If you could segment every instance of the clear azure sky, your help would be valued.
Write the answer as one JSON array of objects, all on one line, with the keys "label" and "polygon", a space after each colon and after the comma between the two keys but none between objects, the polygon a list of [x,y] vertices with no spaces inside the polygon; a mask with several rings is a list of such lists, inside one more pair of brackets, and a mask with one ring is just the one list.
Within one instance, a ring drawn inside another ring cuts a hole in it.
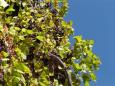
[{"label": "clear azure sky", "polygon": [[[115,0],[69,0],[69,10],[68,14],[67,14],[65,19],[68,21],[68,20],[72,20],[74,23],[73,22],[73,27],[75,30],[75,35],[82,35],[84,39],[94,39],[95,41],[94,48],[93,46],[93,51],[101,58],[102,64],[99,71],[97,71],[97,79],[96,83],[92,82],[91,85],[92,86],[115,86]],[[73,42],[73,40],[70,41]]]}]

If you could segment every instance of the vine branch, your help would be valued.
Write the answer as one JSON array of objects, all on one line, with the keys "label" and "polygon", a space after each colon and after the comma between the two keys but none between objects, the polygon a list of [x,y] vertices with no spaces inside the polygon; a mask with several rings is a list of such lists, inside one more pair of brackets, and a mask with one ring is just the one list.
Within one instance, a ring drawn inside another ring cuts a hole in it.
[{"label": "vine branch", "polygon": [[68,86],[72,86],[72,83],[71,76],[68,72],[68,69],[67,71],[66,66],[61,59],[57,56],[51,53],[49,53],[49,56],[53,58],[52,59],[59,63],[60,66],[65,69],[65,73],[68,80]]}]

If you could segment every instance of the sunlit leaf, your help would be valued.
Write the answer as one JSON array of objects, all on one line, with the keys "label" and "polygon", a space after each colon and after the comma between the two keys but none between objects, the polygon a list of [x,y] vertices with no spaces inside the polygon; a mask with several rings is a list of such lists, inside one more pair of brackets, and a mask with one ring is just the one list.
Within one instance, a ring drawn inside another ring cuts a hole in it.
[{"label": "sunlit leaf", "polygon": [[84,82],[84,86],[90,86],[89,81],[85,80]]},{"label": "sunlit leaf", "polygon": [[8,9],[7,8],[6,13],[8,13],[16,10],[13,8],[13,5],[10,5]]},{"label": "sunlit leaf", "polygon": [[14,66],[15,68],[26,73],[30,73],[29,74],[31,73],[29,67],[28,69],[28,65],[27,67],[24,63],[15,63]]},{"label": "sunlit leaf", "polygon": [[41,41],[44,41],[44,37],[42,36],[37,36],[36,38]]},{"label": "sunlit leaf", "polygon": [[1,52],[5,58],[9,56],[10,55],[6,52],[3,51]]},{"label": "sunlit leaf", "polygon": [[96,81],[96,75],[94,73],[90,73],[91,79],[95,81]]},{"label": "sunlit leaf", "polygon": [[3,6],[4,8],[8,6],[7,2],[3,0],[0,0],[0,6]]},{"label": "sunlit leaf", "polygon": [[29,34],[33,34],[33,31],[31,30],[27,30],[28,35]]}]

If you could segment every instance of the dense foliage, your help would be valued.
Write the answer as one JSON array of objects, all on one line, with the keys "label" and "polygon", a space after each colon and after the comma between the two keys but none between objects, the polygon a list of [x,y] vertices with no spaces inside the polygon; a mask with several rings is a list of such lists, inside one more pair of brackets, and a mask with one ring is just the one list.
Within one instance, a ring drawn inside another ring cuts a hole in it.
[{"label": "dense foliage", "polygon": [[92,52],[92,49],[94,42],[93,40],[86,40],[82,39],[82,36],[74,36],[75,42],[73,46],[70,45],[69,37],[73,34],[72,22],[66,22],[63,18],[63,17],[66,13],[68,9],[68,2],[65,0],[60,1],[54,0],[20,0],[0,0],[0,84],[3,86],[80,86],[81,83],[84,83],[85,86],[89,86],[89,82],[92,80],[96,81],[96,77],[95,72],[99,68],[100,62],[99,58]]}]

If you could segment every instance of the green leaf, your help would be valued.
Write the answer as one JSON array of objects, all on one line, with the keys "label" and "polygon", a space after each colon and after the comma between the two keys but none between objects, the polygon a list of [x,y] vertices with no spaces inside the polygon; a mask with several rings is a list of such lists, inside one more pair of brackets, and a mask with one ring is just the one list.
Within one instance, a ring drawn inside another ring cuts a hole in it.
[{"label": "green leaf", "polygon": [[40,86],[48,86],[50,84],[50,80],[49,82],[47,74],[48,72],[46,68],[41,74],[40,77],[40,81],[39,79]]},{"label": "green leaf", "polygon": [[19,73],[24,74],[24,72],[20,70],[16,69],[13,70]]},{"label": "green leaf", "polygon": [[13,76],[13,80],[12,78],[13,82],[12,85],[16,85],[14,86],[18,85],[21,80],[21,78],[19,77]]},{"label": "green leaf", "polygon": [[87,80],[84,81],[84,86],[90,86],[89,81]]},{"label": "green leaf", "polygon": [[75,36],[74,39],[76,39],[77,42],[81,42],[82,40],[82,36]]},{"label": "green leaf", "polygon": [[58,50],[59,48],[59,54],[63,59],[64,57],[64,53],[65,51],[63,47],[59,47]]},{"label": "green leaf", "polygon": [[20,40],[25,40],[24,36],[18,36]]},{"label": "green leaf", "polygon": [[24,2],[21,4],[25,7],[27,5],[26,2]]},{"label": "green leaf", "polygon": [[58,2],[63,2],[63,0],[58,0]]},{"label": "green leaf", "polygon": [[89,43],[89,44],[93,45],[94,44],[94,40],[90,40]]},{"label": "green leaf", "polygon": [[[54,4],[55,0],[51,0],[52,4],[53,2]],[[63,0],[57,0],[59,2],[63,2]]]},{"label": "green leaf", "polygon": [[10,55],[6,52],[3,51],[1,52],[5,58],[9,56]]},{"label": "green leaf", "polygon": [[54,84],[55,86],[59,86],[58,80],[54,79]]},{"label": "green leaf", "polygon": [[21,29],[18,27],[14,27],[15,30],[19,31]]},{"label": "green leaf", "polygon": [[13,80],[12,78],[13,82],[12,85],[14,86],[18,86],[16,85],[21,86],[19,85],[23,83],[23,86],[26,86],[25,79],[22,73],[20,72],[18,71],[20,70],[16,71],[17,70],[13,71],[12,75],[13,73],[12,77],[13,75]]},{"label": "green leaf", "polygon": [[41,41],[44,41],[44,36],[37,36],[36,38]]},{"label": "green leaf", "polygon": [[33,34],[33,31],[31,30],[27,30],[28,35],[29,34]]},{"label": "green leaf", "polygon": [[66,27],[67,25],[68,24],[64,21],[61,22],[61,23],[63,27]]},{"label": "green leaf", "polygon": [[70,26],[74,25],[73,24],[73,22],[71,21],[69,21]]},{"label": "green leaf", "polygon": [[94,73],[90,73],[90,76],[93,81],[96,81],[96,75]]},{"label": "green leaf", "polygon": [[78,63],[74,63],[73,61],[73,66],[75,73],[79,73],[77,72],[83,69],[81,67]]},{"label": "green leaf", "polygon": [[16,31],[15,31],[14,27],[11,27],[9,31],[10,34],[12,35],[16,35]]},{"label": "green leaf", "polygon": [[51,20],[49,23],[50,27],[54,27],[54,22]]},{"label": "green leaf", "polygon": [[16,10],[14,8],[13,10],[13,5],[9,6],[9,7],[6,11],[6,13],[8,13]]},{"label": "green leaf", "polygon": [[30,75],[31,72],[28,66],[27,66],[23,63],[16,62],[14,65],[15,69],[25,72],[25,73],[29,73]]},{"label": "green leaf", "polygon": [[3,29],[3,25],[1,23],[0,25],[0,31],[4,30]]},{"label": "green leaf", "polygon": [[22,63],[19,65],[21,66],[23,71],[26,73],[30,73],[30,69],[28,68],[29,67]]},{"label": "green leaf", "polygon": [[28,31],[24,28],[22,28],[22,32],[25,32]]},{"label": "green leaf", "polygon": [[[37,86],[38,84],[38,79],[36,78],[32,78],[30,82],[31,83],[30,86]],[[46,85],[44,84],[40,85],[42,86]]]},{"label": "green leaf", "polygon": [[77,70],[81,70],[82,69],[79,64],[76,63],[74,64],[77,69]]}]

